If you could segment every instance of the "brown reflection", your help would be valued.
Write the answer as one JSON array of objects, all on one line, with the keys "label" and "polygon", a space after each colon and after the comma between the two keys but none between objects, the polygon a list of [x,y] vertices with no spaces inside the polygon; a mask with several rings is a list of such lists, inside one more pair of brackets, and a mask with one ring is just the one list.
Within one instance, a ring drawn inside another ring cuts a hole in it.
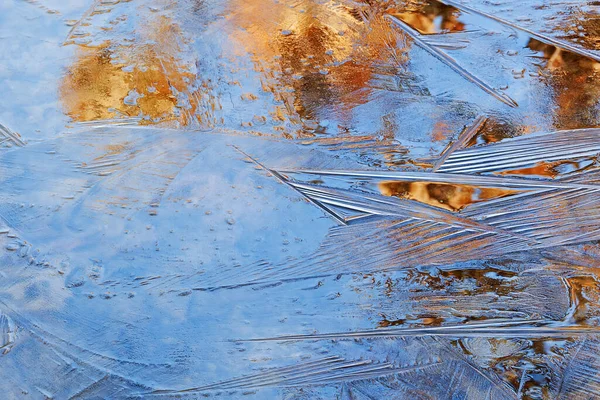
[{"label": "brown reflection", "polygon": [[564,129],[594,126],[598,124],[598,114],[596,110],[600,97],[600,86],[598,82],[598,71],[600,71],[600,64],[596,61],[541,42],[532,38],[528,42],[527,47],[541,54],[545,62],[539,66],[548,73],[542,74],[541,79],[551,86],[554,92],[554,101],[557,107],[555,112],[554,123],[558,129]]},{"label": "brown reflection", "polygon": [[540,162],[530,167],[512,170],[508,170],[497,173],[503,175],[522,175],[552,178],[562,177],[577,172],[581,172],[592,167],[595,163],[595,157],[588,157],[575,161],[569,160],[565,160],[553,162]]},{"label": "brown reflection", "polygon": [[138,46],[118,44],[107,42],[98,47],[79,47],[77,60],[68,70],[61,83],[60,92],[62,101],[68,115],[75,121],[89,121],[127,117],[142,117],[142,123],[155,123],[176,120],[183,125],[190,125],[198,104],[190,95],[188,88],[195,77],[178,57],[179,48],[176,44],[181,38],[181,31],[169,18],[159,17],[150,24],[140,29],[140,33],[145,39],[140,41],[148,44]]},{"label": "brown reflection", "polygon": [[543,56],[546,60],[545,68],[552,69],[557,69],[559,68],[571,71],[590,70],[596,70],[600,69],[600,64],[596,61],[580,55],[564,50],[552,45],[541,42],[538,39],[530,38],[527,45],[529,49],[543,53]]},{"label": "brown reflection", "polygon": [[[524,66],[513,71],[521,79],[527,74],[534,76],[552,90],[547,102],[555,105],[552,112],[555,129],[565,129],[598,126],[600,118],[599,106],[600,88],[598,77],[600,63],[594,60],[542,42],[533,38],[527,38],[526,47],[536,52],[543,62],[538,63],[539,71],[535,75]],[[408,6],[406,11],[393,14],[423,34],[432,34],[465,31],[465,25],[459,10],[433,0],[423,4],[419,1],[416,5]],[[561,36],[573,42],[577,42],[589,49],[597,49],[600,38],[600,19],[596,13],[578,10],[573,12],[569,20],[570,24],[564,28],[567,32]],[[540,130],[533,118],[529,120],[526,116],[524,121],[519,123],[499,121],[480,135],[477,144],[496,142],[508,137],[512,137]]]},{"label": "brown reflection", "polygon": [[559,174],[554,167],[560,163],[541,162],[531,167],[524,168],[512,170],[503,171],[498,173],[500,175],[521,175],[536,176],[554,178]]},{"label": "brown reflection", "polygon": [[499,142],[505,139],[519,136],[540,131],[540,127],[536,126],[535,122],[525,119],[522,124],[516,124],[510,121],[501,120],[493,117],[489,117],[486,122],[486,123],[479,133],[469,141],[465,147],[470,147],[476,145],[490,144]]},{"label": "brown reflection", "polygon": [[[577,42],[583,47],[587,49],[596,49],[600,48],[600,14],[598,14],[597,9],[591,12],[587,12],[580,9],[574,8],[567,18],[566,23],[562,28],[563,32],[561,36],[562,37],[570,41]],[[600,4],[597,0],[593,2],[589,2],[589,5],[599,6]],[[581,3],[586,3],[582,1]]]},{"label": "brown reflection", "polygon": [[440,183],[424,182],[387,181],[379,183],[379,190],[383,195],[415,200],[430,205],[452,211],[459,211],[471,204],[511,195],[517,193],[517,191],[497,188],[484,188],[467,185],[460,185]]},{"label": "brown reflection", "polygon": [[[364,14],[359,2],[356,9],[340,6],[323,5],[310,0],[274,3],[264,0],[251,2],[236,0],[231,3],[230,25],[242,27],[229,33],[232,43],[253,56],[256,71],[261,74],[262,91],[272,94],[277,102],[282,104],[269,112],[269,119],[275,125],[280,125],[283,131],[293,136],[313,136],[320,133],[348,133],[352,108],[369,101],[372,81],[375,75],[396,79],[399,68],[403,68],[407,60],[403,39],[392,28],[381,12],[375,12],[376,6],[364,6],[372,13]],[[322,119],[327,119],[332,114],[338,123],[334,126],[320,123]],[[368,25],[363,23],[368,18]]]},{"label": "brown reflection", "polygon": [[420,33],[426,34],[451,33],[465,31],[465,25],[460,19],[461,12],[454,7],[446,5],[434,0],[428,2],[423,6],[405,12],[394,14],[397,17],[405,22]]},{"label": "brown reflection", "polygon": [[574,306],[574,310],[573,315],[569,316],[572,318],[572,322],[579,324],[588,324],[591,322],[595,324],[600,317],[600,308],[598,307],[600,304],[600,287],[597,276],[594,275],[590,276],[577,276],[569,279],[569,283],[571,292],[571,300]]},{"label": "brown reflection", "polygon": [[[382,302],[376,304],[375,311],[378,315],[377,324],[379,328],[394,326],[409,328],[441,326],[453,326],[469,323],[479,323],[491,320],[505,319],[538,318],[541,313],[556,319],[563,318],[568,302],[559,305],[549,300],[551,291],[557,289],[562,297],[565,292],[560,279],[550,274],[543,276],[527,277],[516,271],[498,269],[492,264],[482,268],[449,270],[441,269],[411,269],[395,275],[395,279],[385,276],[370,280],[374,290],[380,289]],[[453,349],[467,356],[474,365],[493,372],[512,385],[516,392],[521,388],[523,393],[532,388],[546,389],[554,378],[548,366],[548,358],[562,357],[572,343],[572,339],[555,340],[550,338],[532,339],[482,336],[452,338]],[[597,283],[588,278],[584,283],[578,278],[570,281],[575,297],[582,299],[580,286],[584,286],[584,296],[588,302],[597,300]],[[369,307],[373,304],[372,295],[369,296]],[[530,398],[553,398],[547,396]],[[585,312],[591,315],[590,310],[586,308]],[[364,276],[366,282],[371,277]]]}]

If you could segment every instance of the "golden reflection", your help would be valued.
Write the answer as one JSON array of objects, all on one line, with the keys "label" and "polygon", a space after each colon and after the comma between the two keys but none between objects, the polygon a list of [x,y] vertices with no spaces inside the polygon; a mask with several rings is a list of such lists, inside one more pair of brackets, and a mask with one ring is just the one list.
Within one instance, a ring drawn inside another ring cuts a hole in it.
[{"label": "golden reflection", "polygon": [[598,306],[600,303],[600,287],[597,276],[593,275],[586,275],[584,276],[577,276],[569,279],[569,283],[571,291],[571,300],[575,308],[572,317],[573,321],[570,321],[577,324],[586,324],[592,321],[597,321],[600,316],[600,310]]},{"label": "golden reflection", "polygon": [[[385,281],[373,281],[384,292],[386,297],[393,297],[404,291],[407,286],[412,287],[411,291],[415,306],[410,313],[401,312],[404,318],[395,319],[391,317],[400,310],[388,310],[384,307],[378,321],[378,327],[415,325],[422,326],[439,326],[449,323],[448,316],[457,317],[467,322],[484,321],[494,317],[486,312],[487,307],[483,307],[485,299],[518,295],[522,290],[515,279],[517,272],[492,268],[475,269],[439,270],[432,271],[413,269],[407,270],[406,276],[401,279],[393,280],[389,278]],[[478,304],[468,300],[478,298],[482,301]],[[511,304],[506,302],[505,307],[510,308]]]},{"label": "golden reflection", "polygon": [[552,162],[541,162],[529,167],[498,172],[499,175],[521,175],[553,178],[562,177],[574,173],[583,171],[594,167],[596,161],[595,157],[586,157],[576,160],[563,160]]},{"label": "golden reflection", "polygon": [[459,211],[471,204],[507,196],[517,193],[517,191],[497,188],[484,188],[467,185],[460,185],[440,183],[421,182],[387,181],[379,183],[379,190],[383,195],[415,200],[430,205],[452,211]]},{"label": "golden reflection", "polygon": [[453,133],[452,129],[449,126],[447,122],[441,121],[437,121],[434,125],[433,131],[431,135],[433,141],[444,141],[448,139]]},{"label": "golden reflection", "polygon": [[454,7],[446,5],[434,0],[431,0],[424,5],[406,12],[396,13],[393,15],[405,22],[420,33],[424,34],[450,33],[465,31],[465,24],[460,21],[460,11]]},{"label": "golden reflection", "polygon": [[[600,66],[599,62],[542,42],[534,38],[528,38],[526,47],[537,53],[542,60],[538,65],[539,69],[536,79],[553,90],[548,102],[555,104],[553,113],[555,129],[566,129],[597,126],[599,121],[597,112],[600,96],[600,88],[598,77]],[[423,34],[451,33],[465,30],[465,23],[461,21],[461,11],[432,0],[409,5],[403,12],[393,14]],[[568,19],[570,23],[564,28],[566,32],[562,36],[589,49],[596,49],[600,36],[600,20],[596,14],[575,9]],[[501,122],[497,127],[499,131],[493,130],[481,135],[481,140],[486,143],[495,142],[507,137],[511,137],[539,130],[534,120],[530,121],[526,119],[518,124],[511,123],[503,127]],[[523,64],[522,77],[528,71]]]},{"label": "golden reflection", "polygon": [[[273,2],[269,0],[231,0],[218,27],[226,43],[221,49],[222,67],[231,70],[230,87],[239,86],[241,91],[231,98],[232,108],[242,107],[244,111],[255,109],[255,113],[243,112],[241,119],[227,118],[237,124],[233,129],[263,126],[287,138],[337,134],[346,135],[356,133],[356,107],[373,101],[373,95],[383,90],[408,91],[421,95],[429,95],[411,77],[408,52],[411,43],[382,16],[392,13],[423,33],[446,33],[464,31],[467,27],[458,9],[435,2],[408,2],[398,9],[386,2],[357,1],[350,6],[325,4],[307,0]],[[60,92],[66,113],[76,121],[90,121],[126,117],[139,117],[145,124],[170,122],[184,126],[216,126],[224,123],[220,97],[229,90],[218,87],[215,76],[204,78],[197,75],[195,61],[183,60],[186,37],[177,23],[169,17],[150,13],[147,22],[136,28],[136,41],[108,41],[98,47],[78,47],[78,59],[68,70],[61,83]],[[597,107],[600,92],[596,77],[599,63],[531,39],[526,44],[541,57],[539,80],[553,91],[547,102],[552,103],[556,129],[564,129],[598,125]],[[532,115],[517,121],[491,121],[472,144],[489,143],[539,130],[540,118]],[[368,134],[382,136],[387,141],[395,140],[399,129],[393,112],[380,117],[382,126]],[[452,132],[447,122],[437,121],[431,136],[432,141],[447,141]],[[378,147],[379,156],[389,165],[398,165],[398,154]],[[539,167],[530,174],[551,175],[551,168]],[[260,80],[260,86],[247,85],[244,78]],[[246,72],[248,57],[256,75]],[[274,101],[263,102],[266,92]],[[591,40],[592,32],[585,37]]]},{"label": "golden reflection", "polygon": [[559,174],[554,167],[560,164],[558,163],[541,162],[531,167],[503,171],[498,173],[500,175],[521,175],[534,176],[554,178]]},{"label": "golden reflection", "polygon": [[525,118],[521,124],[516,124],[509,121],[503,121],[493,117],[489,117],[486,121],[486,123],[479,133],[468,142],[465,147],[470,147],[476,145],[491,144],[499,142],[505,139],[519,136],[539,131],[541,128],[536,125],[535,121]]},{"label": "golden reflection", "polygon": [[583,2],[582,0],[581,5],[588,3],[595,5],[596,10],[590,11],[574,8],[569,14],[565,24],[561,27],[563,31],[560,36],[570,41],[577,42],[583,47],[587,49],[600,49],[600,15],[597,11],[598,1],[592,2]]},{"label": "golden reflection", "polygon": [[[262,90],[273,95],[276,102],[282,104],[269,111],[270,121],[292,136],[312,136],[316,133],[335,132],[347,132],[352,108],[369,100],[369,83],[375,73],[396,74],[395,68],[401,67],[408,61],[403,51],[407,46],[381,15],[369,15],[369,25],[364,24],[360,10],[340,6],[322,5],[310,0],[303,0],[292,3],[282,1],[275,4],[266,0],[250,2],[237,0],[231,5],[232,13],[228,17],[230,24],[240,28],[229,32],[229,38],[241,54],[250,53],[255,64],[255,71],[260,72]],[[318,124],[324,118],[323,111],[331,112],[341,124],[334,126]],[[390,66],[387,70],[379,71],[377,66]]]},{"label": "golden reflection", "polygon": [[564,50],[552,45],[543,43],[536,39],[532,38],[528,42],[527,47],[535,51],[541,52],[546,60],[545,68],[552,70],[558,69],[560,68],[576,72],[582,70],[600,70],[600,64],[596,61],[568,51]]},{"label": "golden reflection", "polygon": [[177,43],[181,38],[180,28],[167,17],[159,17],[138,32],[144,37],[145,46],[132,46],[107,42],[98,47],[79,47],[77,61],[68,70],[61,83],[60,92],[62,101],[68,115],[76,122],[91,121],[127,117],[142,117],[141,123],[156,123],[175,120],[184,125],[190,124],[198,105],[194,98],[190,96],[188,88],[195,78],[186,65],[179,60]]},{"label": "golden reflection", "polygon": [[600,68],[600,64],[596,61],[541,42],[533,38],[528,41],[527,47],[539,53],[544,61],[539,67],[547,73],[541,75],[541,79],[546,82],[554,90],[554,100],[556,107],[554,118],[554,125],[559,129],[566,129],[593,126],[598,125],[598,117],[595,111],[599,103],[600,97],[600,86],[597,79]]}]

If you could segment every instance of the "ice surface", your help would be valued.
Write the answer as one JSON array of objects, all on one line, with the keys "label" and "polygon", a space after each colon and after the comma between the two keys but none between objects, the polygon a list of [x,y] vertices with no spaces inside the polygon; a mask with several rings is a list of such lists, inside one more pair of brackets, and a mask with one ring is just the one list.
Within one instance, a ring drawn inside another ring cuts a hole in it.
[{"label": "ice surface", "polygon": [[198,398],[283,399],[600,399],[600,247],[600,165],[600,40],[598,2],[563,0],[548,2],[522,1],[212,0],[9,0],[0,2],[0,224],[0,390],[2,399]]}]

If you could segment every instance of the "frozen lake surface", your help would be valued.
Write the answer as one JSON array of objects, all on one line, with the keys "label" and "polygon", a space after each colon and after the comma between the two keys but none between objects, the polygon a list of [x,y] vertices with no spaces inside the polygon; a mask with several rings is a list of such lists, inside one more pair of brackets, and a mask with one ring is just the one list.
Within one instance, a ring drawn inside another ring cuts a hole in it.
[{"label": "frozen lake surface", "polygon": [[0,5],[0,388],[2,399],[404,399],[600,399],[600,2],[575,0],[540,1],[301,0],[1,0]]}]

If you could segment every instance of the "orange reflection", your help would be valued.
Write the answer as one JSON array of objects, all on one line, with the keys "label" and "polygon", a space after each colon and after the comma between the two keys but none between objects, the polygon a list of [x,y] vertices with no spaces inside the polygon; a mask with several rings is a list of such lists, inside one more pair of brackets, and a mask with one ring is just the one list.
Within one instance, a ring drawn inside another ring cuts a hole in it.
[{"label": "orange reflection", "polygon": [[600,69],[600,64],[596,61],[568,51],[566,51],[555,46],[541,42],[533,38],[531,38],[526,46],[532,50],[541,52],[547,61],[545,67],[552,70],[561,68],[573,71],[586,70],[595,70]]},{"label": "orange reflection", "polygon": [[[591,1],[587,2],[579,2],[580,4],[575,3],[577,7],[573,7],[561,27],[557,28],[561,31],[558,36],[570,41],[579,43],[583,48],[595,50],[600,48],[600,15],[597,11],[598,1]],[[595,6],[593,10],[584,10],[578,6],[585,6],[585,3]]]},{"label": "orange reflection", "polygon": [[559,173],[553,168],[558,164],[556,163],[541,162],[531,167],[524,168],[512,170],[503,171],[498,173],[500,175],[524,175],[546,177],[555,178]]},{"label": "orange reflection", "polygon": [[384,195],[414,200],[437,207],[453,211],[459,211],[468,205],[497,198],[503,197],[517,193],[517,191],[505,189],[493,188],[484,188],[467,185],[459,185],[439,183],[424,182],[387,181],[379,183],[379,190]]},{"label": "orange reflection", "polygon": [[597,107],[600,97],[600,85],[598,85],[598,71],[600,71],[600,64],[596,61],[541,42],[532,38],[527,45],[530,49],[539,52],[545,60],[541,67],[549,72],[541,76],[554,89],[554,101],[556,105],[555,118],[555,126],[559,129],[566,129],[593,126],[597,124],[597,114],[591,111]]},{"label": "orange reflection", "polygon": [[431,0],[425,5],[414,10],[395,14],[393,15],[402,20],[422,34],[450,33],[464,31],[465,29],[465,24],[459,20],[461,12],[454,7],[443,4],[434,0]]},{"label": "orange reflection", "polygon": [[594,275],[589,276],[577,276],[569,279],[571,300],[575,308],[572,316],[570,316],[575,323],[582,324],[588,323],[590,319],[594,319],[598,317],[600,313],[598,309],[598,304],[600,304],[600,295],[597,277]]},{"label": "orange reflection", "polygon": [[[360,10],[341,6],[324,5],[308,0],[274,3],[264,0],[250,2],[238,0],[232,2],[228,24],[238,28],[229,32],[229,38],[241,55],[248,53],[252,55],[256,72],[260,73],[262,90],[273,95],[278,105],[269,110],[270,121],[275,125],[282,125],[287,133],[298,136],[310,136],[327,131],[345,132],[345,124],[351,117],[351,108],[369,100],[369,83],[380,65],[391,65],[387,74],[395,74],[394,68],[405,64],[407,59],[402,53],[406,45],[398,40],[397,34],[386,20],[379,15],[362,15]],[[331,111],[342,123],[338,126],[325,127],[318,124],[324,110]],[[368,27],[363,22],[363,18],[369,18]]]},{"label": "orange reflection", "polygon": [[146,45],[136,46],[114,45],[108,41],[98,47],[79,47],[78,52],[78,59],[69,69],[61,83],[60,92],[62,101],[68,115],[75,121],[81,122],[126,117],[141,117],[144,124],[175,120],[184,125],[190,124],[199,102],[193,97],[188,89],[195,77],[177,56],[179,49],[176,44],[181,37],[180,29],[169,18],[159,17],[139,32],[144,37]]},{"label": "orange reflection", "polygon": [[587,157],[577,160],[564,160],[552,162],[540,162],[530,167],[523,168],[498,172],[499,175],[522,175],[555,178],[576,172],[580,172],[593,166],[595,162],[595,158],[591,157]]}]

